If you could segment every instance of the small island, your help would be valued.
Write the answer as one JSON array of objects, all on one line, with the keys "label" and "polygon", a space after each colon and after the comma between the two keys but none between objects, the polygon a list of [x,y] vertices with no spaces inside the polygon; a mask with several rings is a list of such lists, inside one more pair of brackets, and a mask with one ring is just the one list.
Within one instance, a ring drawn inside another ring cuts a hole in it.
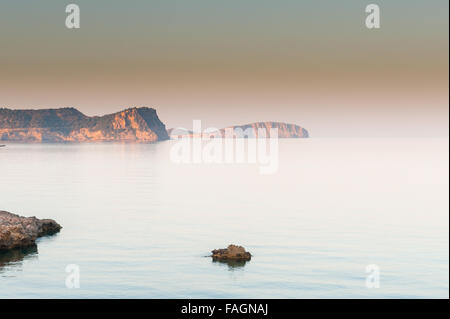
[{"label": "small island", "polygon": [[264,138],[272,136],[270,130],[273,129],[277,130],[277,138],[309,138],[310,136],[308,131],[304,128],[298,125],[294,124],[278,122],[257,122],[243,125],[235,125],[220,129],[221,130],[216,130],[200,132],[196,132],[182,128],[171,128],[167,130],[167,132],[171,139],[177,139],[182,137],[199,138],[205,137],[207,138],[211,137],[220,138]]}]

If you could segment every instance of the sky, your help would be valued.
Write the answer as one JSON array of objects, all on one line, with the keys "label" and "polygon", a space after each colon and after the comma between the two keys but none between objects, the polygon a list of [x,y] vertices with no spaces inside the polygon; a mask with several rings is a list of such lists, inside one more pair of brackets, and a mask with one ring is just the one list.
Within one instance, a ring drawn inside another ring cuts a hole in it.
[{"label": "sky", "polygon": [[[417,137],[448,136],[448,87],[449,83],[448,0],[419,1],[415,0],[379,1],[346,0],[340,1],[306,0],[239,0],[216,1],[208,0],[127,0],[95,0],[50,1],[2,0],[0,4],[0,106],[16,109],[74,107],[87,115],[101,115],[136,106],[154,107],[167,127],[192,127],[192,120],[202,120],[204,127],[221,127],[259,121],[279,121],[297,124],[307,128],[312,137],[382,137],[410,136]],[[365,25],[365,6],[370,3],[379,4],[381,12],[381,29],[367,29]],[[81,29],[67,29],[65,8],[68,3],[77,3],[81,11]]]}]

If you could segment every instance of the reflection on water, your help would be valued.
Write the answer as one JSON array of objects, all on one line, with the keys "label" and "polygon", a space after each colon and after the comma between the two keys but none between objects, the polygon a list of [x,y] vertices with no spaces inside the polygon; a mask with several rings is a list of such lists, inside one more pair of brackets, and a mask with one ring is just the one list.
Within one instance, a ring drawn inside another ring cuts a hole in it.
[{"label": "reflection on water", "polygon": [[28,259],[37,257],[38,252],[37,247],[36,245],[25,248],[19,248],[6,251],[0,251],[0,274],[3,270],[3,269],[9,265],[14,264],[19,264],[26,258]]},{"label": "reflection on water", "polygon": [[213,259],[212,262],[215,263],[217,264],[215,265],[226,265],[228,266],[228,270],[233,270],[244,267],[248,261],[249,262],[251,261],[239,260],[223,260]]}]

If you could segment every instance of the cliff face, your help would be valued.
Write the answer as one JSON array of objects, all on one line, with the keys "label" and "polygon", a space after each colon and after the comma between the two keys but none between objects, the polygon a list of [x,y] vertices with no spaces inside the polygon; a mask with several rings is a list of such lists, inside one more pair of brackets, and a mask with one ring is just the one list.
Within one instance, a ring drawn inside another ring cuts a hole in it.
[{"label": "cliff face", "polygon": [[13,110],[0,108],[0,141],[33,142],[73,142],[108,141],[153,142],[169,139],[165,126],[159,119],[154,108],[142,108],[131,108],[120,112],[99,117],[90,117],[86,116],[74,108],[51,109],[41,110]]},{"label": "cliff face", "polygon": [[232,130],[233,135],[231,137],[249,138],[258,137],[260,128],[265,132],[265,137],[269,137],[271,128],[278,130],[278,138],[308,138],[309,134],[307,130],[297,125],[277,122],[258,122],[256,123],[236,126],[232,126],[221,129],[217,132],[198,134],[182,129],[169,129],[168,134],[174,138],[181,136],[201,137],[202,136],[229,137],[226,133],[228,130]]}]

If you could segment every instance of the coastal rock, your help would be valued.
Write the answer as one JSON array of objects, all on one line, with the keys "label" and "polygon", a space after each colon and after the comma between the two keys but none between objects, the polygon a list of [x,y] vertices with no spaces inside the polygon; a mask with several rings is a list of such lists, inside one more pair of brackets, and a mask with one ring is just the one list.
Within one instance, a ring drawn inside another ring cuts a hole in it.
[{"label": "coastal rock", "polygon": [[231,244],[226,248],[224,249],[218,249],[212,250],[212,256],[213,260],[234,260],[247,261],[251,259],[251,254],[244,249],[244,247]]},{"label": "coastal rock", "polygon": [[155,142],[169,139],[165,126],[159,119],[155,109],[144,107],[138,108],[134,107],[112,114],[101,116],[88,117],[74,108],[30,110],[13,110],[5,108],[0,108],[0,141],[29,142],[69,142],[114,141],[137,142]]},{"label": "coastal rock", "polygon": [[[270,129],[276,129],[278,133],[278,138],[308,138],[309,134],[307,130],[297,125],[293,124],[277,122],[257,122],[249,124],[232,126],[218,130],[209,132],[196,133],[182,128],[172,128],[167,130],[168,134],[171,138],[188,137],[193,137],[197,138],[202,137],[233,138],[245,138],[266,137],[270,137]],[[264,136],[260,136],[259,132],[263,132]],[[231,132],[231,135],[228,133]]]},{"label": "coastal rock", "polygon": [[39,237],[55,234],[55,233],[59,232],[62,227],[52,219],[39,219],[35,217],[24,217],[4,211],[0,211],[0,250],[8,250],[16,248],[23,248],[35,245],[35,240]]}]

